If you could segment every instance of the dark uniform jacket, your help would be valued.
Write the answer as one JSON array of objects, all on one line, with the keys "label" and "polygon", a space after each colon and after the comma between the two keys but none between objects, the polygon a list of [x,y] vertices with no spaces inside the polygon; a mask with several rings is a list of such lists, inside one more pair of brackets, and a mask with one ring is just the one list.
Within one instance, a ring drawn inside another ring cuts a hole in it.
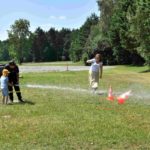
[{"label": "dark uniform jacket", "polygon": [[18,83],[18,79],[19,69],[17,65],[16,65],[14,69],[13,67],[13,69],[8,66],[10,65],[6,65],[5,68],[6,69],[10,72],[8,78],[9,78],[9,82],[12,83],[18,84],[16,83]]}]

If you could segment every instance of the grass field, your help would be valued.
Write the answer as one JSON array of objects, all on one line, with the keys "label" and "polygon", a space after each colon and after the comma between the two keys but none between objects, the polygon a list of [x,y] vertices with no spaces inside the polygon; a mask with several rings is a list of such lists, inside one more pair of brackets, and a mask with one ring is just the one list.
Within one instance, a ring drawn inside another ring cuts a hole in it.
[{"label": "grass field", "polygon": [[118,105],[117,102],[112,103],[106,100],[107,94],[101,95],[94,95],[89,92],[60,90],[52,89],[41,89],[27,88],[26,84],[41,85],[49,85],[61,87],[70,87],[76,89],[88,89],[88,82],[87,84],[88,74],[86,71],[76,72],[59,72],[23,74],[23,78],[21,79],[22,91],[24,97],[27,103],[23,104],[17,104],[4,106],[0,105],[0,149],[5,150],[57,150],[68,150],[72,149],[79,150],[81,149],[86,150],[106,150],[113,149],[146,150],[150,149],[150,80],[150,73],[140,73],[146,69],[146,67],[139,67],[119,66],[114,69],[106,70],[104,73],[103,79],[100,84],[100,89],[106,91],[111,83],[113,89],[117,94],[131,89],[133,93],[132,97],[127,101],[125,105]]}]

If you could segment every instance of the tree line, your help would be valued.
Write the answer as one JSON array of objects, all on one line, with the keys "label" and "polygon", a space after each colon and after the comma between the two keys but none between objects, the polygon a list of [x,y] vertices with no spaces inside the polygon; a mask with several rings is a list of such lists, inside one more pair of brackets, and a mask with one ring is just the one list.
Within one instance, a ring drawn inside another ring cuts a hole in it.
[{"label": "tree line", "polygon": [[64,28],[59,31],[54,28],[50,28],[49,31],[45,31],[39,27],[33,33],[29,31],[30,26],[30,22],[28,20],[24,19],[20,19],[15,21],[15,22],[8,31],[8,39],[0,42],[0,61],[6,60],[15,59],[21,64],[23,62],[37,62],[52,61],[56,61],[64,59],[65,60],[69,60],[69,53],[68,53],[70,42],[70,38],[71,30],[67,29]]},{"label": "tree line", "polygon": [[63,28],[63,29],[59,31],[54,28],[50,28],[49,31],[45,31],[39,27],[34,32],[30,32],[30,22],[25,19],[20,19],[15,21],[8,31],[8,39],[4,41],[0,41],[0,60],[8,60],[13,58],[18,60],[19,63],[26,62],[33,62],[56,61],[61,60],[82,61],[86,62],[86,60],[93,57],[95,52],[99,52],[103,54],[104,63],[109,65],[120,64],[128,64],[141,65],[146,64],[150,67],[150,8],[150,0],[98,0],[97,2],[100,12],[100,16],[93,14],[87,18],[84,24],[78,29],[71,30]]},{"label": "tree line", "polygon": [[[128,64],[139,65],[146,64],[150,67],[150,8],[150,0],[99,0],[97,1],[100,12],[100,18],[97,24],[92,26],[89,34],[83,47],[82,52],[82,60],[85,60],[90,57],[93,51],[100,51],[103,55],[105,64]],[[80,44],[80,35],[75,41],[71,41],[74,43],[75,54],[79,49],[77,48],[76,41]],[[83,30],[81,29],[79,33]],[[78,55],[75,56],[78,57]]]}]

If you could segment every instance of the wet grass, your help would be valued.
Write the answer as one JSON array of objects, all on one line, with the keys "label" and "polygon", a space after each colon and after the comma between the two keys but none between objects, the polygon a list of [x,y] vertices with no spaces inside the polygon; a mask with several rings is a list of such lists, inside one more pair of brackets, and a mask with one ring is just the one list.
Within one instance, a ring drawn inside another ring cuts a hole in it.
[{"label": "wet grass", "polygon": [[[2,150],[19,150],[23,149],[28,150],[63,149],[82,149],[86,150],[88,149],[93,150],[106,149],[131,149],[135,150],[140,149],[150,149],[150,118],[149,116],[150,112],[149,105],[150,97],[142,97],[136,98],[133,96],[123,105],[118,105],[116,100],[114,103],[106,101],[106,94],[100,96],[82,92],[62,90],[38,89],[27,88],[22,85],[31,84],[53,85],[88,89],[88,74],[85,70],[81,72],[61,72],[41,73],[23,74],[23,79],[21,79],[22,91],[24,98],[28,102],[24,104],[17,104],[5,106],[0,105],[0,146]],[[131,69],[127,66],[118,66],[117,68],[104,71],[103,81],[101,80],[100,88],[103,90],[107,90],[110,84],[116,92],[132,89],[134,93],[140,93],[139,91],[145,91],[145,94],[149,94],[150,87],[148,86],[150,82],[150,73],[138,73],[146,69],[142,67],[136,67]]]}]

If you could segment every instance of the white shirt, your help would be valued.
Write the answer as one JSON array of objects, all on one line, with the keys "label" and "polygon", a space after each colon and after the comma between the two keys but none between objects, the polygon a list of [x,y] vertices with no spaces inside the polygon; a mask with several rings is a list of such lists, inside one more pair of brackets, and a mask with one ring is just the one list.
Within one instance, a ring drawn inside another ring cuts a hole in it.
[{"label": "white shirt", "polygon": [[1,90],[2,89],[8,88],[8,77],[6,77],[2,76],[0,79],[1,86]]},{"label": "white shirt", "polygon": [[88,61],[88,62],[92,63],[90,69],[90,71],[95,72],[99,72],[100,71],[100,67],[102,67],[103,63],[102,62],[98,63],[97,64],[95,59],[92,59]]}]

